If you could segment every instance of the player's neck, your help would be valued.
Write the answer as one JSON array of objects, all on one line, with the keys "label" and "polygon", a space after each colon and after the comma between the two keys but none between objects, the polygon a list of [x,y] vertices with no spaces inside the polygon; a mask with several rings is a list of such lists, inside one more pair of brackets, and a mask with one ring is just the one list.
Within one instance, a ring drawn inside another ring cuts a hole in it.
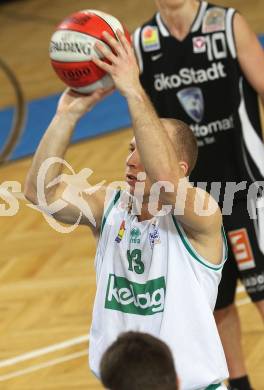
[{"label": "player's neck", "polygon": [[196,16],[200,6],[200,1],[196,0],[190,0],[178,7],[173,8],[169,8],[160,10],[161,17],[163,21],[169,30],[172,36],[179,40],[183,40],[187,36],[190,31],[191,26]]}]

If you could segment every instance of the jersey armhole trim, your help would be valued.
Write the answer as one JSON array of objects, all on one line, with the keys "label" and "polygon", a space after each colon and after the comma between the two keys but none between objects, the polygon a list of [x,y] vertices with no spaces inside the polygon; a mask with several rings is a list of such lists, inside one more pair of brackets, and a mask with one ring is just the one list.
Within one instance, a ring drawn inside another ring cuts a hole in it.
[{"label": "jersey armhole trim", "polygon": [[136,56],[138,63],[140,74],[142,74],[143,70],[143,61],[140,44],[141,38],[141,27],[137,28],[133,34],[132,38],[133,46],[135,50]]},{"label": "jersey armhole trim", "polygon": [[117,190],[119,191],[116,193],[114,198],[110,203],[106,211],[103,216],[100,232],[100,236],[101,236],[106,222],[107,218],[111,211],[114,206],[117,202],[120,197],[121,193],[121,190]]},{"label": "jersey armhole trim", "polygon": [[168,37],[170,36],[170,32],[169,31],[163,22],[161,18],[161,16],[159,12],[157,12],[155,18],[156,18],[156,22],[159,30],[162,36],[164,37]]},{"label": "jersey armhole trim", "polygon": [[237,53],[235,41],[234,30],[234,17],[237,11],[235,9],[231,8],[230,7],[227,11],[226,16],[226,36],[228,45],[232,58],[236,59],[237,57]]},{"label": "jersey armhole trim", "polygon": [[209,386],[204,389],[206,390],[215,390],[222,386],[221,383],[217,383],[219,384],[215,384],[209,385]]},{"label": "jersey armhole trim", "polygon": [[228,256],[228,248],[227,239],[224,227],[222,224],[221,230],[223,239],[223,261],[222,259],[223,266],[224,264],[227,260]]},{"label": "jersey armhole trim", "polygon": [[223,248],[224,246],[223,255],[223,259],[220,265],[215,265],[211,263],[206,260],[201,256],[198,253],[193,247],[186,235],[181,225],[177,222],[176,218],[172,214],[172,218],[177,231],[186,249],[193,258],[201,264],[206,267],[214,271],[218,271],[222,269],[225,261],[226,261],[227,257],[227,243],[226,238],[223,227],[222,228],[221,230],[223,238]]},{"label": "jersey armhole trim", "polygon": [[193,22],[191,27],[190,32],[193,33],[199,30],[199,28],[200,28],[205,14],[208,4],[206,1],[201,1],[200,4],[197,14]]},{"label": "jersey armhole trim", "polygon": [[239,85],[241,99],[240,104],[238,110],[239,116],[240,122],[241,120],[242,138],[243,142],[250,157],[254,163],[260,173],[263,178],[264,176],[264,163],[263,165],[264,159],[263,157],[264,153],[264,147],[262,139],[260,138],[258,134],[253,127],[247,112],[247,108],[245,102],[243,87],[243,79],[241,76],[240,80]]}]

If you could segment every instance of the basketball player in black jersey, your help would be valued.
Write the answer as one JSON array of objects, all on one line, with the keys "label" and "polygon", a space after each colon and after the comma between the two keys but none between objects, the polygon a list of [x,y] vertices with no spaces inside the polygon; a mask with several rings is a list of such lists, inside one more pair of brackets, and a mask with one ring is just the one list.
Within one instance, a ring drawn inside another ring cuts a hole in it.
[{"label": "basketball player in black jersey", "polygon": [[[246,372],[241,346],[239,317],[234,302],[237,279],[240,278],[252,300],[264,318],[264,207],[261,213],[261,180],[263,187],[264,173],[264,150],[258,102],[258,94],[264,103],[264,54],[257,38],[241,15],[233,9],[221,7],[199,0],[156,0],[158,11],[152,18],[135,31],[133,40],[141,72],[141,81],[160,117],[174,117],[188,123],[196,135],[199,147],[199,159],[191,178],[194,182],[222,182],[218,198],[224,215],[224,224],[229,240],[229,260],[225,266],[217,302],[215,315],[229,366],[231,389],[247,390],[251,388]],[[234,183],[240,183],[236,188]]]}]

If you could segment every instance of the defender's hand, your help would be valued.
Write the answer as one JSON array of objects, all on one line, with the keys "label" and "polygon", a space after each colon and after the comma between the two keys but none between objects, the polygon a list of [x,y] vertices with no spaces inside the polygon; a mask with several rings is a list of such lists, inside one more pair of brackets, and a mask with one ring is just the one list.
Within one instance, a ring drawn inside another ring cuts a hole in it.
[{"label": "defender's hand", "polygon": [[126,98],[130,93],[137,92],[141,87],[139,77],[139,70],[133,48],[123,33],[119,30],[117,30],[117,34],[118,40],[114,39],[109,33],[103,32],[104,37],[113,51],[111,51],[101,44],[96,42],[96,47],[107,61],[106,63],[98,58],[93,58],[94,63],[102,69],[111,75],[114,81],[116,87]]}]

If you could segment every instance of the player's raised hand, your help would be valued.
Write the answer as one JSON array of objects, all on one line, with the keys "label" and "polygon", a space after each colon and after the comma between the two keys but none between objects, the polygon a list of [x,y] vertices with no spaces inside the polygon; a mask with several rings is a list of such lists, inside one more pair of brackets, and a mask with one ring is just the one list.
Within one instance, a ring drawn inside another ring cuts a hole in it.
[{"label": "player's raised hand", "polygon": [[102,69],[111,75],[114,81],[116,88],[125,96],[136,91],[140,87],[139,74],[139,70],[133,48],[124,34],[119,30],[117,30],[117,34],[118,40],[113,38],[109,33],[103,32],[104,38],[112,49],[111,51],[99,43],[95,44],[97,49],[101,52],[106,62],[98,58],[93,58],[94,63]]},{"label": "player's raised hand", "polygon": [[90,111],[97,103],[112,92],[114,88],[110,88],[106,89],[98,89],[92,93],[88,95],[81,94],[74,91],[69,88],[65,90],[60,99],[57,108],[57,114],[69,114],[73,116],[73,119],[78,120],[86,113]]}]

